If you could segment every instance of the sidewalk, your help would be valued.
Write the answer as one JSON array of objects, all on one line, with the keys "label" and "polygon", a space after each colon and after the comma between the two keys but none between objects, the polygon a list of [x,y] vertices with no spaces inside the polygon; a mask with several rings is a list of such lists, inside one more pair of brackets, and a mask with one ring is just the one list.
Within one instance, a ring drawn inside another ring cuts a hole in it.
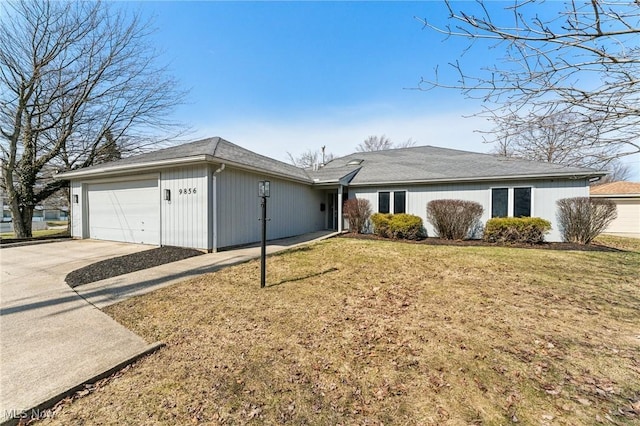
[{"label": "sidewalk", "polygon": [[[134,296],[140,295],[184,280],[190,277],[219,270],[223,267],[242,263],[260,257],[261,246],[252,246],[237,249],[206,254],[189,258],[179,261],[83,285],[75,288],[78,295],[100,309]],[[267,245],[267,254],[271,254],[315,241],[319,241],[337,235],[332,231],[321,231],[278,240],[269,241]]]},{"label": "sidewalk", "polygon": [[[76,269],[107,258],[149,249],[149,246],[89,240],[74,240],[54,243],[8,248],[0,251],[1,268],[0,329],[0,423],[16,424],[19,414],[51,406],[74,391],[160,347],[160,343],[149,344],[102,312],[99,308],[176,283],[193,276],[218,270],[223,267],[248,261],[260,257],[260,246],[255,246],[203,255],[85,285],[72,289],[64,281],[65,275]],[[268,242],[267,253],[273,253],[334,236],[334,232],[317,232],[296,237]]]}]

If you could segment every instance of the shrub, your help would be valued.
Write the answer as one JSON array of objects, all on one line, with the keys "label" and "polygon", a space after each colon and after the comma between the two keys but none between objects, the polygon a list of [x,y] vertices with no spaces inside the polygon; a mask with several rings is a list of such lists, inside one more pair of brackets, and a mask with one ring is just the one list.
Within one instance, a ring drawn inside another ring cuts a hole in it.
[{"label": "shrub", "polygon": [[483,239],[490,242],[509,243],[523,243],[534,244],[544,242],[544,235],[551,230],[551,223],[544,219],[532,217],[520,217],[518,218],[493,218],[487,221],[484,231]]},{"label": "shrub", "polygon": [[390,220],[393,215],[391,214],[376,213],[371,216],[371,221],[373,224],[373,230],[375,234],[384,237],[389,237],[389,224]]},{"label": "shrub", "polygon": [[426,234],[423,225],[422,219],[418,216],[403,213],[392,215],[389,221],[388,233],[391,238],[414,240],[423,238]]},{"label": "shrub", "polygon": [[418,216],[407,214],[386,214],[376,213],[371,216],[371,220],[373,224],[375,234],[383,237],[390,238],[407,239],[414,240],[426,237],[426,232],[423,226],[422,219]]},{"label": "shrub", "polygon": [[454,240],[461,240],[467,238],[471,238],[475,233],[477,229],[481,227],[480,219],[484,210],[482,206],[477,202],[452,199],[431,200],[427,205],[427,219],[432,225],[440,238]]},{"label": "shrub", "polygon": [[604,230],[617,216],[616,204],[610,200],[591,199],[587,197],[563,198],[557,201],[558,210],[557,214],[560,232],[564,241],[584,244],[588,244]]},{"label": "shrub", "polygon": [[355,198],[353,199],[349,199],[344,203],[343,214],[347,217],[350,231],[357,233],[362,233],[370,217],[372,212],[369,200]]}]

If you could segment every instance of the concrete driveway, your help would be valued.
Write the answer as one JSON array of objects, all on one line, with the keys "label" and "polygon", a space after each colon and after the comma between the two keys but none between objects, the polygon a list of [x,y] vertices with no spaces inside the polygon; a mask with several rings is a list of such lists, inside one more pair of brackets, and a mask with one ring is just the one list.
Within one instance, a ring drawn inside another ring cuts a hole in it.
[{"label": "concrete driveway", "polygon": [[80,240],[0,249],[0,422],[6,421],[26,410],[45,405],[53,398],[156,347],[119,324],[74,292],[64,281],[66,274],[83,266],[111,257],[123,255],[153,248],[149,246],[90,240]]},{"label": "concrete driveway", "polygon": [[[90,240],[76,240],[0,249],[0,423],[12,421],[24,411],[43,406],[48,407],[63,394],[127,363],[131,360],[158,347],[159,343],[149,344],[99,310],[114,303],[182,281],[187,278],[260,257],[260,247],[256,245],[222,252],[206,254],[80,286],[74,291],[63,280],[69,272],[98,261],[153,248],[149,246]],[[338,233],[330,231],[320,231],[303,235],[268,242],[266,251],[270,254],[331,237]]]}]

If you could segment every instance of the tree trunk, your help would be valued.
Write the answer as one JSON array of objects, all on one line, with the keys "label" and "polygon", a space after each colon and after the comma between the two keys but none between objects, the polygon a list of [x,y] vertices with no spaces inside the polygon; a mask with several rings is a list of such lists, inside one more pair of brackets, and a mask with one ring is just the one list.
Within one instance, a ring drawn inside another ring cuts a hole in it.
[{"label": "tree trunk", "polygon": [[12,219],[14,230],[15,238],[32,238],[32,222],[34,207],[20,206],[15,199],[10,202],[11,208]]}]

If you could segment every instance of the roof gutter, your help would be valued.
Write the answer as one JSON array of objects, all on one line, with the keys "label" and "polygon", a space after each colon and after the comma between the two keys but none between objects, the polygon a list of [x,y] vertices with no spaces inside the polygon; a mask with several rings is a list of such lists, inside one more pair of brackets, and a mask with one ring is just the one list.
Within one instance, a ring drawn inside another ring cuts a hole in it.
[{"label": "roof gutter", "polygon": [[181,166],[202,163],[210,163],[223,164],[242,169],[269,176],[277,177],[311,185],[313,183],[311,179],[306,179],[266,170],[206,154],[175,159],[162,160],[131,164],[115,165],[108,166],[108,162],[103,166],[98,166],[87,169],[82,169],[61,173],[53,177],[57,180],[68,180],[84,178],[90,178],[96,176],[104,177],[118,175],[134,171],[146,171],[175,166]]},{"label": "roof gutter", "polygon": [[423,184],[427,184],[448,183],[453,182],[457,183],[474,182],[501,181],[510,180],[508,181],[530,179],[540,180],[544,179],[565,178],[572,180],[587,179],[598,176],[604,176],[607,172],[596,172],[587,174],[566,173],[562,173],[531,175],[499,176],[475,177],[453,178],[428,179],[418,180],[384,181],[357,183],[349,183],[350,186],[358,187],[392,185]]},{"label": "roof gutter", "polygon": [[245,164],[239,163],[226,159],[215,157],[214,162],[218,163],[222,162],[230,166],[254,172],[260,174],[270,176],[277,177],[310,185],[314,182],[309,178],[304,178],[296,177],[289,175],[275,172],[255,167],[249,166]]},{"label": "roof gutter", "polygon": [[82,169],[61,173],[53,176],[55,180],[72,179],[86,177],[91,177],[95,175],[106,176],[120,174],[135,170],[146,170],[160,168],[168,166],[181,165],[186,165],[195,163],[211,161],[212,157],[208,155],[200,155],[176,159],[154,161],[143,163],[128,164],[107,166],[106,162],[104,167],[100,166],[93,167],[89,169]]}]

